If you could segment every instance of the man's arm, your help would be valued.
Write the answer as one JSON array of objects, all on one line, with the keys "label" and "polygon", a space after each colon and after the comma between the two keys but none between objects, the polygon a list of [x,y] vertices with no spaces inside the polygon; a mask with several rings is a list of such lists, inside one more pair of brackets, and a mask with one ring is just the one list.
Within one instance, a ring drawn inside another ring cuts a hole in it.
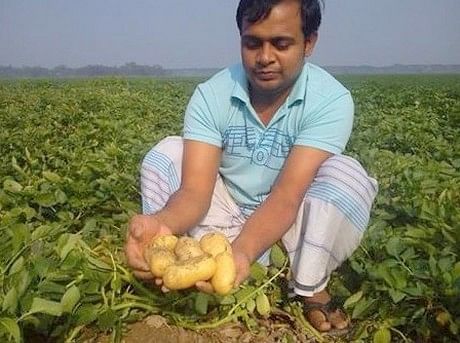
[{"label": "man's arm", "polygon": [[283,168],[274,185],[270,194],[262,204],[250,217],[246,222],[241,233],[232,245],[237,254],[241,254],[246,255],[249,263],[254,262],[258,256],[280,239],[288,230],[296,219],[298,210],[306,192],[313,180],[321,164],[333,154],[328,152],[310,147],[302,146],[294,146],[289,155]]},{"label": "man's arm", "polygon": [[184,147],[182,167],[182,180],[179,190],[170,197],[165,207],[154,215],[174,233],[179,234],[183,233],[194,227],[202,220],[209,208],[215,184],[221,157],[221,149],[213,145],[191,140],[184,140]]},{"label": "man's arm", "polygon": [[149,267],[143,255],[144,248],[155,236],[167,234],[180,234],[197,225],[206,213],[209,207],[217,175],[221,152],[220,148],[212,145],[190,140],[184,140],[184,148],[182,168],[182,181],[179,190],[173,194],[163,209],[152,215],[136,215],[130,220],[125,247],[125,253],[128,263],[134,270],[135,276],[147,279],[152,278]]}]

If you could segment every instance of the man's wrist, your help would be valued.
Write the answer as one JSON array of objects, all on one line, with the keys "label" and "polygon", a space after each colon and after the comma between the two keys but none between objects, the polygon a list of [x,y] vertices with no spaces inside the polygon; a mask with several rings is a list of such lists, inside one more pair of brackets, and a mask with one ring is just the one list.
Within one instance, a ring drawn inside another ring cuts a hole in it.
[{"label": "man's wrist", "polygon": [[247,244],[239,237],[233,241],[232,245],[232,249],[234,253],[238,253],[244,255],[247,259],[249,261],[249,265],[255,262],[257,258],[257,253],[254,248],[249,244]]}]

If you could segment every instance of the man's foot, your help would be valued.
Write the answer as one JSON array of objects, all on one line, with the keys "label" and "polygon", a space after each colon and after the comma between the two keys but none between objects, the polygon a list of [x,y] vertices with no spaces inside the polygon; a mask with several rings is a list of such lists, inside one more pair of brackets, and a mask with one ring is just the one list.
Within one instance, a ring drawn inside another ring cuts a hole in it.
[{"label": "man's foot", "polygon": [[307,319],[314,328],[321,332],[325,332],[329,331],[333,328],[341,330],[347,328],[349,324],[349,320],[346,314],[340,309],[334,306],[330,296],[326,290],[320,292],[315,294],[311,297],[304,297],[304,313]]}]

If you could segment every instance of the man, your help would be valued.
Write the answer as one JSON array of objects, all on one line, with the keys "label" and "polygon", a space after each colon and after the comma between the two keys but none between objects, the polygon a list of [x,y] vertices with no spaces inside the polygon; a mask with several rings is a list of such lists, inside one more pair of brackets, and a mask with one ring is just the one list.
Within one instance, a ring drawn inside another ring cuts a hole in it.
[{"label": "man", "polygon": [[[248,277],[251,264],[257,260],[265,264],[270,247],[281,238],[288,252],[292,268],[294,293],[304,298],[306,315],[313,326],[322,331],[345,327],[349,324],[344,313],[329,306],[331,298],[325,288],[332,271],[356,249],[368,222],[370,208],[378,187],[374,179],[369,178],[358,162],[341,154],[348,140],[353,123],[353,103],[349,92],[331,76],[320,68],[305,62],[314,49],[321,17],[319,0],[241,0],[237,12],[237,23],[240,31],[242,64],[226,69],[196,88],[186,111],[183,138],[171,137],[162,141],[145,156],[141,172],[141,182],[144,214],[134,216],[131,220],[125,249],[128,260],[139,278],[152,278],[142,254],[143,248],[155,235],[187,233],[198,238],[209,230],[219,230],[231,239],[237,274],[236,287]],[[197,288],[206,288],[201,282]]]}]

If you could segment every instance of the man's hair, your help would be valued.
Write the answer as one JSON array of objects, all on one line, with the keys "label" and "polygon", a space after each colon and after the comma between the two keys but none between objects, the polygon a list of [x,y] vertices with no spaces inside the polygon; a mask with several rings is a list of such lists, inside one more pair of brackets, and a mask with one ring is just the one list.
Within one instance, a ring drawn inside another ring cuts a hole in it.
[{"label": "man's hair", "polygon": [[[241,34],[243,21],[246,20],[250,23],[254,23],[267,17],[270,13],[273,7],[284,0],[240,0],[237,11],[236,18],[238,28]],[[305,38],[309,37],[312,34],[317,32],[321,22],[321,5],[322,1],[318,0],[298,0],[300,4],[302,24],[302,31]]]}]

